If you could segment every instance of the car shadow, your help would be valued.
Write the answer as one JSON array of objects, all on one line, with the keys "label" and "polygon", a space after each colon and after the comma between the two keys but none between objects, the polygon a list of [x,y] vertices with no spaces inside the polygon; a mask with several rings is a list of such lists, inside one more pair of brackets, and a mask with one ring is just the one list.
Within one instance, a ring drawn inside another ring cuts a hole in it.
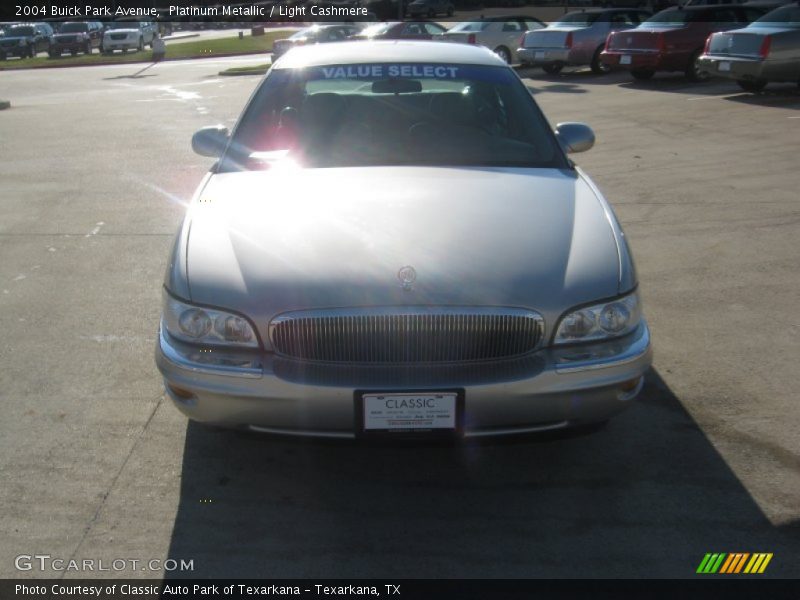
[{"label": "car shadow", "polygon": [[676,74],[657,74],[653,79],[644,81],[629,81],[618,84],[621,88],[671,93],[685,94],[697,97],[705,96],[712,97],[716,96],[722,99],[756,105],[780,108],[800,108],[800,90],[795,83],[782,84],[778,83],[771,84],[760,93],[752,93],[743,91],[735,81],[721,78],[713,78],[700,82],[689,82],[683,76]]},{"label": "car shadow", "polygon": [[295,577],[382,578],[685,577],[692,576],[706,552],[774,552],[768,575],[797,576],[791,557],[798,553],[797,524],[774,528],[712,444],[657,373],[650,370],[641,399],[599,431],[521,437],[452,445],[365,444],[298,440],[236,433],[187,424],[179,502],[168,557],[194,561],[193,577]]},{"label": "car shadow", "polygon": [[751,105],[778,108],[786,108],[796,110],[800,110],[800,88],[795,84],[771,84],[759,93],[752,93],[742,92],[734,95],[726,96],[725,100]]},{"label": "car shadow", "polygon": [[577,84],[569,83],[554,83],[556,84],[544,85],[538,85],[534,86],[530,85],[526,86],[531,93],[534,94],[545,92],[554,93],[565,93],[584,94],[588,91]]},{"label": "car shadow", "polygon": [[566,67],[560,72],[556,74],[548,74],[539,68],[533,67],[517,67],[516,69],[520,77],[524,79],[528,79],[535,82],[567,82],[571,84],[592,85],[618,85],[627,80],[622,73],[617,73],[595,74],[587,67]]}]

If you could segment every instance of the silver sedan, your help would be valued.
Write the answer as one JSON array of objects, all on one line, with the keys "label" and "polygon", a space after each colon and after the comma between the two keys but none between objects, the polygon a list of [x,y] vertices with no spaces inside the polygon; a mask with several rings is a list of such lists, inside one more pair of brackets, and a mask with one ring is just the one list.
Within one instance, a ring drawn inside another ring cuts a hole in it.
[{"label": "silver sedan", "polygon": [[475,21],[463,22],[456,24],[440,36],[442,40],[447,41],[481,45],[491,49],[507,63],[516,63],[520,61],[516,51],[525,32],[544,28],[545,24],[536,18],[524,16],[504,16],[502,17],[490,17]]},{"label": "silver sedan", "polygon": [[517,55],[523,66],[541,66],[547,73],[554,74],[560,72],[564,66],[590,65],[592,71],[599,74],[610,70],[599,58],[609,32],[634,28],[650,16],[649,12],[636,9],[591,9],[568,13],[544,29],[529,32],[523,37],[521,46],[517,51]]},{"label": "silver sedan", "polygon": [[198,189],[175,240],[163,287],[163,309],[155,358],[172,401],[189,418],[208,423],[282,434],[337,437],[487,436],[542,431],[605,421],[632,403],[651,361],[651,348],[629,245],[609,204],[591,180],[566,157],[594,145],[594,133],[582,123],[562,123],[553,131],[518,75],[487,48],[457,44],[394,42],[334,43],[294,49],[277,61],[257,89],[232,132],[221,126],[202,129],[192,138],[195,152],[218,159]]},{"label": "silver sedan", "polygon": [[744,28],[732,31],[715,33],[710,36],[705,50],[698,60],[698,71],[735,80],[743,90],[753,92],[761,91],[769,82],[795,82],[800,84],[800,5],[792,4],[775,9]]}]

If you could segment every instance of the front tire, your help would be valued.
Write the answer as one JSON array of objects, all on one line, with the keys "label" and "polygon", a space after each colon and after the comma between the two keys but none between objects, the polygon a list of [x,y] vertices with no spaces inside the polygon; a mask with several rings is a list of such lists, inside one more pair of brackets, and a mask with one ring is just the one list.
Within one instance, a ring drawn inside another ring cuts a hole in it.
[{"label": "front tire", "polygon": [[559,63],[549,64],[541,66],[545,73],[553,75],[558,74],[563,68],[563,64]]},{"label": "front tire", "polygon": [[609,66],[601,61],[601,54],[604,48],[604,45],[600,45],[596,50],[593,56],[590,66],[591,69],[594,74],[605,74],[610,72],[610,66]]},{"label": "front tire", "polygon": [[737,83],[741,89],[747,92],[756,93],[761,91],[767,86],[767,81],[763,80],[748,81],[746,80],[737,80]]},{"label": "front tire", "polygon": [[648,70],[644,70],[634,69],[636,70],[631,70],[631,74],[635,79],[640,80],[648,80],[652,78],[654,74],[654,71]]}]

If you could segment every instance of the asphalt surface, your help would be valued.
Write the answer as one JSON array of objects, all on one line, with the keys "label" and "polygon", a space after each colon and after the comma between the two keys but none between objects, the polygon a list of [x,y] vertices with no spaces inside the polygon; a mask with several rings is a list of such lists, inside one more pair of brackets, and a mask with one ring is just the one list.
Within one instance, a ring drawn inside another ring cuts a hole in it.
[{"label": "asphalt surface", "polygon": [[[766,576],[798,577],[800,552],[800,408],[798,404],[800,216],[800,92],[793,86],[775,86],[762,96],[749,96],[722,80],[695,86],[674,75],[634,84],[623,73],[600,78],[582,70],[551,77],[530,69],[528,82],[552,123],[577,119],[593,125],[599,141],[592,151],[574,157],[592,175],[618,212],[633,247],[657,358],[639,402],[600,431],[586,435],[539,437],[461,446],[369,446],[295,441],[208,429],[187,422],[164,398],[153,355],[167,252],[188,200],[211,160],[191,154],[189,136],[203,124],[232,124],[259,78],[218,78],[222,68],[264,61],[257,57],[119,66],[2,73],[2,92],[13,106],[0,114],[0,407],[0,577],[82,576],[82,572],[16,571],[14,557],[34,553],[70,560],[186,558],[195,562],[189,576],[320,577],[691,577],[705,552],[773,552]],[[95,576],[161,577],[140,567]]]}]

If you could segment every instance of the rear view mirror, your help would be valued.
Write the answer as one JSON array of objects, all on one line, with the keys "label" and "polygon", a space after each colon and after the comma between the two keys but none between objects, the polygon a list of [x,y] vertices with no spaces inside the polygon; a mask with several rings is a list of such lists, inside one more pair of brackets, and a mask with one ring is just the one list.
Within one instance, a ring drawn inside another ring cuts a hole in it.
[{"label": "rear view mirror", "polygon": [[372,93],[377,94],[388,94],[411,93],[416,93],[421,92],[422,88],[421,82],[417,80],[403,79],[388,79],[384,80],[378,80],[373,83],[371,89]]},{"label": "rear view mirror", "polygon": [[228,143],[230,133],[227,127],[220,125],[201,128],[192,136],[192,147],[194,152],[202,156],[212,157],[217,158],[221,155]]},{"label": "rear view mirror", "polygon": [[564,149],[568,153],[575,153],[587,151],[592,148],[595,142],[595,136],[591,128],[587,124],[576,122],[558,123],[555,129],[556,137]]}]

